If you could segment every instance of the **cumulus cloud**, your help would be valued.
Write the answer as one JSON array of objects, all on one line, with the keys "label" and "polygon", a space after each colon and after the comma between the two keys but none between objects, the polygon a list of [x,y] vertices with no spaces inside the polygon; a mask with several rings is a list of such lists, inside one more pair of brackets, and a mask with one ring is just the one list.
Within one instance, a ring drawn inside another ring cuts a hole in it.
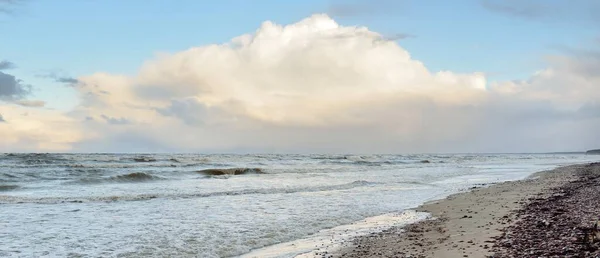
[{"label": "cumulus cloud", "polygon": [[210,113],[207,106],[194,98],[190,98],[188,99],[178,99],[172,100],[170,105],[165,108],[161,108],[157,109],[157,112],[165,116],[172,116],[180,119],[187,124],[192,125],[202,125],[206,119],[206,115]]},{"label": "cumulus cloud", "polygon": [[513,97],[534,100],[543,101],[554,104],[554,106],[573,110],[588,102],[593,102],[600,99],[600,55],[589,55],[585,56],[577,55],[569,55],[565,56],[552,56],[548,57],[549,68],[538,72],[527,80],[500,83],[493,86],[496,90],[503,92],[510,92]]},{"label": "cumulus cloud", "polygon": [[[465,101],[476,101],[477,96],[485,87],[485,77],[481,74],[456,74],[449,72],[430,73],[420,62],[411,59],[409,54],[395,43],[363,27],[342,27],[325,15],[316,15],[310,18],[288,26],[281,26],[266,21],[255,34],[243,35],[234,39],[229,44],[205,46],[170,55],[163,55],[144,64],[136,77],[126,78],[102,74],[82,79],[86,84],[95,85],[82,88],[90,102],[115,108],[122,106],[115,102],[152,106],[163,115],[172,115],[178,109],[186,109],[191,105],[201,110],[211,109],[234,116],[241,116],[273,124],[294,124],[311,126],[352,123],[359,122],[361,118],[339,112],[355,105],[364,105],[389,95],[431,95],[432,101],[443,103],[456,101],[454,95],[465,93]],[[99,89],[107,91],[110,96],[101,96]],[[179,100],[187,98],[185,104]]]},{"label": "cumulus cloud", "polygon": [[79,125],[75,120],[55,110],[36,109],[29,112],[26,108],[16,105],[0,104],[0,109],[4,118],[8,122],[0,123],[0,148],[5,151],[24,151],[28,152],[45,151],[71,151],[74,143],[84,140],[84,134]]},{"label": "cumulus cloud", "polygon": [[[62,125],[70,124],[71,135],[56,129],[51,130],[54,141],[62,143],[58,147],[89,151],[171,151],[349,152],[358,153],[436,152],[549,151],[577,150],[591,148],[600,143],[596,132],[600,129],[600,118],[595,113],[599,105],[597,63],[592,59],[585,61],[568,55],[548,58],[549,67],[522,81],[489,82],[482,73],[457,73],[450,71],[431,71],[421,62],[412,58],[398,43],[364,27],[342,26],[326,15],[315,15],[296,23],[283,26],[266,21],[254,33],[239,36],[224,44],[200,46],[176,53],[163,53],[141,64],[138,73],[131,76],[103,73],[96,73],[78,78],[80,105],[66,115],[53,113],[47,115]],[[11,115],[11,124],[18,115]]]},{"label": "cumulus cloud", "polygon": [[[566,60],[550,63],[555,67],[541,72],[527,81],[489,83],[482,73],[459,74],[449,71],[432,72],[395,42],[365,27],[341,26],[326,15],[315,15],[297,23],[284,26],[265,21],[255,33],[242,35],[225,44],[196,47],[178,53],[162,54],[142,65],[136,76],[126,76],[101,73],[81,77],[84,86],[78,88],[83,104],[70,114],[81,120],[92,117],[87,129],[98,137],[89,142],[110,142],[135,133],[137,139],[152,139],[152,146],[162,146],[166,149],[196,150],[325,151],[370,152],[487,151],[554,150],[559,146],[567,150],[583,147],[583,140],[571,144],[573,137],[566,137],[551,146],[535,137],[538,128],[532,121],[548,127],[560,125],[567,130],[597,126],[596,118],[570,118],[597,94],[592,82],[573,84],[573,80],[588,80],[582,69]],[[564,131],[553,136],[564,136]]]}]

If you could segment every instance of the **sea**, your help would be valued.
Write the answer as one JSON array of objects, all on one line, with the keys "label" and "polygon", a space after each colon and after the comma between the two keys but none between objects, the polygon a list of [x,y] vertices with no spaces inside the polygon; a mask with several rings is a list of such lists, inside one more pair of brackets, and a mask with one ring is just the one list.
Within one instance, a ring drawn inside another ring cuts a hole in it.
[{"label": "sea", "polygon": [[504,181],[524,179],[534,173],[566,165],[599,161],[600,156],[579,153],[531,154],[442,154],[396,155],[287,155],[269,154],[251,155],[217,154],[16,154],[0,154],[0,257],[312,257],[325,250],[332,251],[356,237],[430,218],[429,214],[410,210],[424,203],[443,198],[451,194]]}]

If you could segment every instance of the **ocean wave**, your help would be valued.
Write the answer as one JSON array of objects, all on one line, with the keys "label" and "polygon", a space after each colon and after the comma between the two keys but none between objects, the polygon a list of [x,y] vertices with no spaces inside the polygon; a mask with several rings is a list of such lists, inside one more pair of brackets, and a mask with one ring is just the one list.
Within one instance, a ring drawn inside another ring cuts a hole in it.
[{"label": "ocean wave", "polygon": [[56,175],[55,176],[59,177],[62,175],[72,177],[91,177],[95,176],[97,177],[103,175],[107,171],[99,168],[83,167],[78,167],[76,168],[69,168],[64,170],[64,172]]},{"label": "ocean wave", "polygon": [[281,188],[259,189],[250,189],[235,191],[227,191],[207,193],[186,195],[179,197],[186,198],[208,197],[227,196],[245,195],[258,194],[286,194],[297,193],[318,192],[327,191],[346,190],[358,187],[367,186],[377,184],[372,182],[362,180],[358,180],[350,183],[335,185],[316,186],[310,187],[303,187]]},{"label": "ocean wave", "polygon": [[114,177],[108,178],[110,179],[120,181],[145,181],[158,179],[162,179],[162,178],[144,173],[142,172],[133,172],[135,173],[131,173]]},{"label": "ocean wave", "polygon": [[387,161],[377,161],[361,160],[357,160],[352,162],[354,163],[352,164],[360,165],[373,166],[392,165],[397,163],[399,162]]},{"label": "ocean wave", "polygon": [[0,204],[23,204],[27,203],[46,204],[76,203],[85,203],[104,202],[127,201],[141,201],[153,199],[158,197],[157,195],[145,194],[140,195],[118,196],[109,196],[87,197],[69,197],[65,198],[57,197],[48,197],[34,198],[18,196],[0,195]]},{"label": "ocean wave", "polygon": [[208,163],[212,161],[210,159],[206,157],[201,157],[203,158],[199,158],[192,160],[200,163]]},{"label": "ocean wave", "polygon": [[[0,173],[0,177],[10,178],[12,179],[17,178],[19,177],[9,173]],[[0,178],[1,181],[3,179],[1,178]]]},{"label": "ocean wave", "polygon": [[312,156],[311,159],[320,160],[345,160],[349,158],[347,156],[339,155],[329,156],[331,155],[319,155],[317,156]]},{"label": "ocean wave", "polygon": [[330,185],[307,187],[285,188],[274,188],[248,189],[236,191],[225,191],[205,193],[200,193],[178,194],[177,195],[167,194],[163,195],[159,194],[144,194],[134,195],[112,196],[72,197],[73,198],[50,197],[35,198],[0,195],[0,204],[11,204],[32,203],[49,204],[72,203],[106,202],[125,201],[143,201],[158,198],[179,199],[204,198],[226,196],[234,196],[260,194],[260,195],[277,194],[282,194],[305,193],[316,192],[333,191],[348,190],[359,187],[363,187],[373,185],[378,183],[361,180],[349,183],[336,185]]},{"label": "ocean wave", "polygon": [[192,163],[183,163],[178,167],[204,167],[208,166],[217,167],[230,167],[234,165],[235,164],[229,163],[200,163],[194,162]]},{"label": "ocean wave", "polygon": [[70,161],[63,156],[59,154],[39,153],[18,153],[20,154],[12,153],[4,154],[5,160],[13,160],[18,163],[24,165],[42,165],[62,163],[68,162]]},{"label": "ocean wave", "polygon": [[340,159],[336,160],[324,160],[319,163],[324,164],[339,164],[348,165],[369,166],[379,166],[390,165],[403,164],[407,164],[410,162],[402,161],[380,160],[364,160],[358,159],[354,160],[350,159]]},{"label": "ocean wave", "polygon": [[258,168],[227,168],[221,169],[214,168],[210,169],[204,169],[196,172],[202,174],[209,176],[214,176],[231,175],[235,175],[256,174],[265,174],[262,169]]},{"label": "ocean wave", "polygon": [[20,186],[16,185],[0,185],[0,192],[7,191],[9,191],[14,190],[20,188]]},{"label": "ocean wave", "polygon": [[158,161],[154,158],[150,157],[137,157],[133,158],[133,161],[138,162],[154,162]]},{"label": "ocean wave", "polygon": [[122,175],[113,176],[106,178],[85,178],[73,181],[66,184],[90,184],[113,183],[128,183],[143,182],[159,180],[165,180],[162,177],[156,176],[141,172],[136,172],[132,173]]}]

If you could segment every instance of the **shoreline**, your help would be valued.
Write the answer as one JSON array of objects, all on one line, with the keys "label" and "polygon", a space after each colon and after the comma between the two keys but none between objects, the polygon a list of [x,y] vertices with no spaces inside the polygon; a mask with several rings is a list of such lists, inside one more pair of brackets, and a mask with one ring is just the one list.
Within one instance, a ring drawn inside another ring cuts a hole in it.
[{"label": "shoreline", "polygon": [[[425,208],[431,205],[435,205],[460,195],[469,194],[476,190],[492,188],[501,185],[524,181],[534,180],[545,174],[568,167],[576,167],[586,163],[564,165],[535,172],[523,177],[506,181],[483,183],[474,183],[467,187],[461,189],[457,192],[446,194],[431,198],[419,205],[396,212],[383,214],[335,227],[322,230],[307,237],[254,249],[249,252],[234,257],[246,258],[265,257],[294,257],[298,258],[319,257],[396,257],[389,255],[377,256],[378,252],[372,251],[371,253],[357,252],[353,243],[361,239],[368,239],[383,235],[387,232],[396,231],[400,232],[417,224],[429,222],[436,218],[435,214]],[[389,218],[401,218],[414,218],[407,220],[389,220]],[[563,176],[557,177],[562,181],[565,177]],[[366,248],[363,242],[361,249]],[[411,256],[414,257],[426,257],[424,256]]]},{"label": "shoreline", "polygon": [[582,164],[559,167],[552,170],[537,172],[523,180],[502,182],[483,187],[474,187],[469,191],[453,194],[443,199],[428,202],[412,210],[430,213],[433,219],[424,220],[401,227],[394,227],[379,233],[356,237],[339,250],[332,253],[320,253],[318,257],[450,257],[490,257],[495,253],[507,252],[502,247],[495,245],[497,239],[506,238],[505,229],[514,224],[519,218],[519,211],[525,209],[532,200],[539,200],[552,196],[557,189],[566,186],[582,177],[586,167],[593,166],[592,170],[600,176],[600,164],[596,163]]}]

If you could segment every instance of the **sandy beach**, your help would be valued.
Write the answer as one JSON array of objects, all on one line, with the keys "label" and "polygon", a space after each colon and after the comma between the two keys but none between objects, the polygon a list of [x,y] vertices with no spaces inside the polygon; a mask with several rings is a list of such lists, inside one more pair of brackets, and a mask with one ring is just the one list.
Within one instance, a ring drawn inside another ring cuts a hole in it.
[{"label": "sandy beach", "polygon": [[324,254],[325,257],[524,257],[598,257],[595,244],[586,244],[582,242],[584,233],[600,215],[600,206],[597,202],[600,198],[600,189],[597,182],[600,175],[600,162],[591,164],[562,167],[554,170],[537,173],[525,180],[501,183],[472,189],[471,191],[452,195],[445,199],[421,205],[417,210],[431,213],[434,219],[424,221],[401,228],[396,228],[380,233],[357,238],[349,246],[334,254]]}]

